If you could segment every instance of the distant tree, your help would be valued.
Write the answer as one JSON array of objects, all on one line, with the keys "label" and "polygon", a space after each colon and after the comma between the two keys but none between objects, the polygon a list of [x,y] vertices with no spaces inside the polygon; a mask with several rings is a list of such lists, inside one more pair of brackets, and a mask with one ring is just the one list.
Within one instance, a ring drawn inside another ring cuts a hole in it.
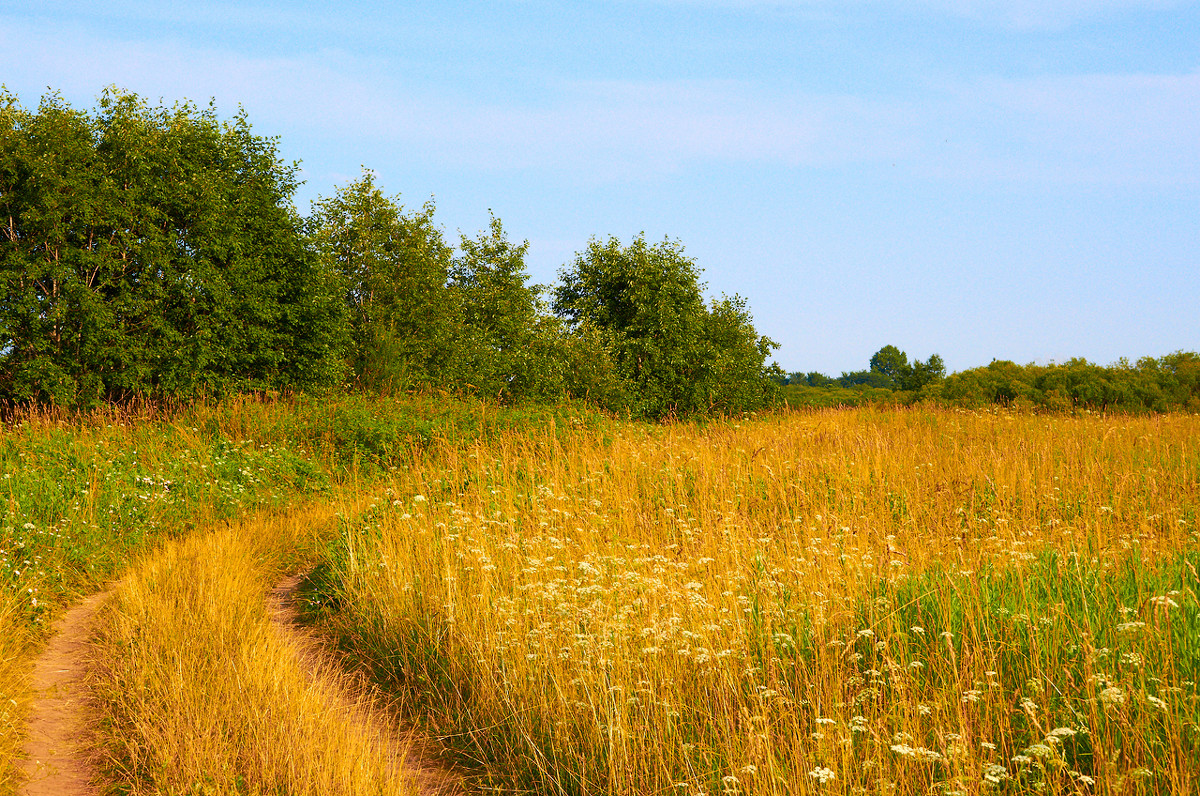
[{"label": "distant tree", "polygon": [[915,360],[900,377],[900,388],[907,391],[919,391],[927,385],[943,380],[946,374],[944,362],[938,354],[933,354],[925,361]]},{"label": "distant tree", "polygon": [[712,411],[733,412],[757,408],[769,401],[774,387],[766,358],[777,344],[756,334],[743,300],[731,296],[705,306],[697,265],[684,254],[681,244],[668,240],[652,245],[639,235],[627,247],[614,237],[604,241],[593,239],[571,266],[560,271],[561,282],[554,290],[553,309],[574,331],[602,343],[628,392],[631,412],[650,416],[687,415]]},{"label": "distant tree", "polygon": [[794,372],[787,374],[787,379],[786,384],[791,385],[801,385],[815,387],[827,387],[837,385],[837,380],[816,371],[807,373],[801,372]]},{"label": "distant tree", "polygon": [[894,346],[886,345],[873,355],[870,361],[870,370],[883,375],[890,379],[894,386],[899,386],[904,378],[908,373],[910,368],[906,354]]},{"label": "distant tree", "polygon": [[366,385],[401,388],[439,382],[451,353],[454,314],[446,288],[453,253],[433,221],[434,206],[430,202],[414,213],[405,214],[398,198],[386,197],[376,185],[374,174],[365,170],[361,178],[337,189],[333,197],[317,199],[306,222],[307,235],[326,267],[339,277],[350,316],[353,343],[352,358],[356,373]]},{"label": "distant tree", "polygon": [[890,384],[876,383],[872,386],[887,386],[894,389],[916,393],[929,384],[945,378],[945,367],[942,358],[935,353],[926,361],[915,360],[910,364],[906,353],[891,345],[887,345],[880,349],[870,360],[870,372],[890,380]]},{"label": "distant tree", "polygon": [[196,395],[240,387],[303,388],[336,382],[341,376],[345,317],[329,277],[307,248],[291,203],[297,168],[278,159],[276,141],[254,135],[244,112],[223,123],[212,106],[202,110],[189,103],[153,108],[135,95],[113,89],[104,92],[94,113],[75,110],[53,93],[43,98],[36,113],[22,109],[14,95],[0,92],[0,332],[0,399],[78,406],[142,395]]},{"label": "distant tree", "polygon": [[895,380],[887,374],[878,370],[860,370],[862,371],[843,372],[837,380],[838,386],[849,388],[863,386],[879,389],[895,390],[897,386]]}]

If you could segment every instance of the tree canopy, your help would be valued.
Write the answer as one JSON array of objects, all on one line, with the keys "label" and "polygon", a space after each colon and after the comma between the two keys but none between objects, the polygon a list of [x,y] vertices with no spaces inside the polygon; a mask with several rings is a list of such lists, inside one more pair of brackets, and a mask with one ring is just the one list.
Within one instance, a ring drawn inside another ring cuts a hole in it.
[{"label": "tree canopy", "polygon": [[626,385],[634,413],[656,416],[745,411],[765,406],[775,388],[766,359],[777,344],[756,334],[744,300],[736,296],[705,303],[696,263],[684,254],[682,245],[669,239],[652,245],[639,235],[627,247],[614,237],[604,241],[593,239],[572,265],[560,272],[561,283],[554,291],[553,309],[577,330],[601,338],[619,377]]},{"label": "tree canopy", "polygon": [[344,309],[307,245],[290,201],[296,185],[296,167],[278,159],[276,141],[254,135],[244,113],[222,123],[212,107],[201,109],[188,103],[153,108],[132,94],[109,89],[101,97],[95,113],[77,111],[51,93],[34,112],[23,109],[10,93],[0,94],[0,354],[0,399],[78,406],[141,395],[192,395],[234,388],[305,388],[337,381],[342,371]]},{"label": "tree canopy", "polygon": [[452,252],[433,220],[434,206],[429,202],[418,211],[406,214],[398,198],[385,196],[370,171],[364,171],[362,178],[337,189],[332,198],[316,200],[304,227],[321,262],[334,276],[348,309],[351,329],[350,360],[356,372],[368,385],[404,388],[437,383],[448,355],[452,312],[444,296]]}]

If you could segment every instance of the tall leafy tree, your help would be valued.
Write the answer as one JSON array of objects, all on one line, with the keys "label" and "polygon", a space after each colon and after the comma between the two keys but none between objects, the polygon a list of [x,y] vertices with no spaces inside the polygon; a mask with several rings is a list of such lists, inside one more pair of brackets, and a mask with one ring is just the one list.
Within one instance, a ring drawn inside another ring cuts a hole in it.
[{"label": "tall leafy tree", "polygon": [[0,396],[15,401],[48,401],[71,406],[141,395],[192,395],[238,387],[301,388],[334,382],[341,376],[343,312],[320,265],[306,247],[291,201],[297,168],[278,159],[276,140],[255,136],[244,113],[222,122],[212,106],[202,109],[188,103],[153,108],[135,95],[113,89],[104,92],[94,113],[74,110],[55,94],[44,97],[36,113],[23,109],[12,94],[0,95],[0,311]]},{"label": "tall leafy tree", "polygon": [[433,220],[433,203],[406,215],[398,197],[385,196],[368,170],[359,179],[338,189],[333,197],[315,201],[306,226],[311,242],[324,264],[338,276],[350,314],[353,340],[353,361],[360,378],[369,385],[405,388],[413,385],[440,383],[451,355],[453,308],[446,290],[452,252]]},{"label": "tall leafy tree", "polygon": [[668,240],[652,245],[639,235],[627,247],[615,238],[592,240],[571,266],[560,271],[561,283],[554,291],[553,309],[579,334],[601,341],[630,396],[629,410],[650,416],[685,415],[713,411],[743,411],[764,405],[774,387],[765,360],[776,344],[756,334],[741,298],[725,298],[709,307],[704,303],[698,268],[679,243]]},{"label": "tall leafy tree", "polygon": [[515,244],[509,241],[499,220],[492,216],[488,230],[473,238],[462,235],[459,255],[453,259],[449,284],[457,311],[456,380],[488,395],[549,397],[558,391],[558,381],[545,359],[546,320],[540,310],[539,287],[530,284],[525,262],[528,243]]},{"label": "tall leafy tree", "polygon": [[899,386],[904,377],[908,374],[910,368],[906,353],[891,345],[886,345],[873,355],[870,361],[870,370],[883,375],[892,381],[894,386]]},{"label": "tall leafy tree", "polygon": [[919,391],[928,384],[945,379],[945,367],[942,358],[936,354],[932,354],[927,361],[915,360],[910,364],[906,353],[891,345],[886,345],[873,355],[870,361],[869,377],[863,381],[871,384],[873,377],[877,382],[873,386],[886,386],[892,389],[908,391]]}]

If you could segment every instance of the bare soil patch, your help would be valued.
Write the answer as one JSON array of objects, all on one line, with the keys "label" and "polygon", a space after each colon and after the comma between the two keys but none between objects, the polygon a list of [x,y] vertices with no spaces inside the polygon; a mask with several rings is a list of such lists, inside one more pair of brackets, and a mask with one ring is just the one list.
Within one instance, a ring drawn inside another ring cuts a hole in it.
[{"label": "bare soil patch", "polygon": [[27,779],[22,790],[26,796],[91,796],[100,792],[95,786],[96,770],[88,750],[80,744],[86,736],[84,703],[86,697],[83,680],[87,662],[87,640],[97,608],[110,593],[103,591],[88,596],[65,613],[56,623],[54,635],[34,663],[32,674],[33,699],[27,725],[28,736],[24,748],[26,758],[19,763]]}]

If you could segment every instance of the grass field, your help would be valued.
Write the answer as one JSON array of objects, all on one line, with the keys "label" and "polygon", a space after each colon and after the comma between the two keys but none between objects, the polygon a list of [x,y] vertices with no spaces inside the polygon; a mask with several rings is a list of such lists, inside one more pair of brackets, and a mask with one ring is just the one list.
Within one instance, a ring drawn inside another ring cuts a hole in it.
[{"label": "grass field", "polygon": [[403,796],[416,793],[403,778],[405,745],[389,743],[372,708],[338,672],[327,669],[311,673],[303,655],[269,620],[266,603],[272,585],[293,568],[338,512],[352,512],[353,506],[329,504],[251,518],[221,530],[173,541],[130,571],[102,611],[96,632],[95,664],[89,676],[97,731],[91,741],[100,751],[107,779],[123,793],[211,795],[228,794],[288,794],[296,796]]},{"label": "grass field", "polygon": [[1116,417],[981,413],[917,409],[824,411],[700,425],[618,426],[499,434],[475,443],[438,446],[395,473],[386,500],[344,528],[311,580],[311,614],[398,699],[405,713],[486,773],[492,785],[556,794],[1027,793],[1195,793],[1200,786],[1200,607],[1196,601],[1200,558],[1200,418],[1194,416]]},{"label": "grass field", "polygon": [[503,408],[428,396],[400,399],[254,401],[76,417],[30,414],[4,428],[0,573],[0,792],[13,792],[29,661],[61,606],[121,574],[123,580],[101,615],[91,686],[105,780],[126,793],[404,793],[412,787],[395,773],[404,749],[382,746],[358,724],[336,675],[314,682],[269,630],[264,596],[281,574],[318,563],[308,587],[309,613],[395,701],[398,712],[453,749],[484,787],[553,794],[1016,793],[1193,793],[1200,789],[1200,577],[1200,417],[1006,414],[911,408],[800,412],[702,424],[649,425],[618,422],[568,408]]},{"label": "grass field", "polygon": [[319,492],[330,480],[307,449],[281,445],[280,421],[285,409],[251,401],[232,401],[220,406],[199,406],[174,414],[105,412],[83,417],[28,412],[0,430],[0,601],[0,777],[0,793],[12,792],[19,784],[13,764],[21,744],[23,718],[28,700],[28,664],[60,609],[81,594],[97,590],[135,558],[150,551],[166,539]]},{"label": "grass field", "polygon": [[[559,415],[593,426],[598,418],[566,408],[507,409],[437,395],[390,398],[351,396],[281,400],[233,398],[220,403],[103,411],[86,415],[30,411],[0,426],[0,794],[14,792],[21,782],[16,770],[29,698],[29,667],[57,614],[74,599],[128,573],[123,619],[112,618],[110,640],[121,638],[121,623],[142,622],[162,637],[201,630],[186,617],[154,611],[187,611],[188,594],[165,594],[154,583],[175,583],[181,590],[192,576],[229,600],[242,589],[242,600],[224,605],[228,622],[262,623],[261,595],[253,596],[256,585],[280,571],[244,550],[236,553],[217,544],[220,529],[283,528],[281,517],[298,509],[354,505],[389,468],[419,457],[434,439],[450,446],[543,424]],[[143,715],[147,724],[116,727],[104,743],[120,750],[118,778],[130,782],[172,782],[172,787],[209,765],[195,785],[219,793],[222,781],[270,780],[270,765],[232,768],[172,756],[156,739],[136,736],[146,727],[171,727],[169,714],[155,722]],[[211,561],[257,561],[254,571],[208,572],[207,580],[164,557],[179,556],[177,543],[213,545]],[[321,538],[321,522],[270,542],[271,555],[302,567],[305,545]],[[134,670],[115,667],[109,673],[109,710],[135,710],[113,703],[112,685]],[[117,645],[131,654],[130,666],[152,667],[163,662],[151,648],[139,664],[132,647]],[[251,641],[246,649],[268,662],[277,648]],[[190,643],[227,653],[230,649],[193,636]],[[238,721],[236,711],[247,706],[216,700],[233,713],[221,720]],[[149,696],[137,710],[171,707]],[[135,770],[151,758],[159,768],[151,772]]]}]

